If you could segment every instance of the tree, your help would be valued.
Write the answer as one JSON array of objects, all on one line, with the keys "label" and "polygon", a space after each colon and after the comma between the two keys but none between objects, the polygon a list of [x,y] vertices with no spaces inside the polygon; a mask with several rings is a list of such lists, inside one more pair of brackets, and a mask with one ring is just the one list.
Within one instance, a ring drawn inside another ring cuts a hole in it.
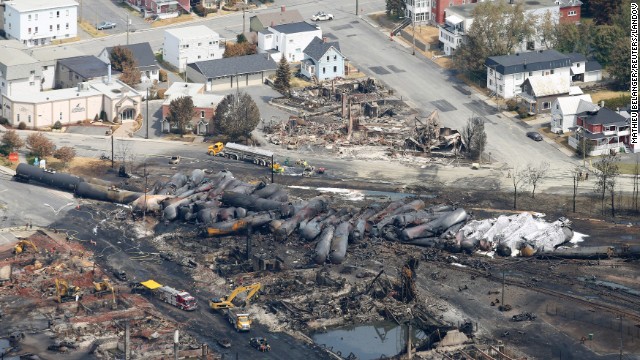
[{"label": "tree", "polygon": [[231,139],[236,139],[242,136],[249,137],[252,130],[254,130],[260,121],[260,113],[258,108],[251,96],[243,92],[236,94],[229,94],[219,103],[215,113],[214,119],[215,127],[223,134],[227,134]]},{"label": "tree", "polygon": [[38,156],[39,158],[43,158],[47,156],[51,156],[54,152],[55,146],[52,141],[45,136],[41,133],[34,133],[27,136],[26,143],[27,147],[32,154]]},{"label": "tree", "polygon": [[590,23],[582,23],[578,25],[571,23],[557,25],[555,50],[565,53],[577,52],[586,56],[590,54],[590,50],[593,28]]},{"label": "tree", "polygon": [[76,152],[73,148],[68,146],[64,146],[56,150],[53,154],[54,158],[61,160],[61,161],[66,169],[68,163],[72,161],[76,156]]},{"label": "tree", "polygon": [[631,27],[631,0],[622,0],[618,8],[618,11],[614,14],[613,14],[611,19],[613,25],[618,27],[629,34]]},{"label": "tree", "polygon": [[20,137],[15,130],[7,130],[4,134],[2,138],[2,144],[8,148],[10,152],[16,151],[23,147],[25,143]]},{"label": "tree", "polygon": [[631,48],[630,43],[631,45],[630,37],[623,37],[616,40],[610,55],[610,64],[608,68],[608,71],[614,81],[615,86],[623,90],[627,90],[630,88],[631,70],[631,63],[630,58]]},{"label": "tree", "polygon": [[616,153],[610,153],[610,154],[603,156],[593,165],[596,170],[596,175],[597,179],[595,187],[595,191],[601,195],[601,202],[602,212],[604,215],[605,207],[605,198],[608,192],[611,197],[611,206],[612,216],[615,216],[614,200],[616,179],[619,174],[619,164],[618,166],[619,159]]},{"label": "tree", "polygon": [[239,44],[247,42],[247,39],[245,35],[243,34],[238,34],[237,37],[237,43]]},{"label": "tree", "polygon": [[404,14],[405,8],[405,2],[402,0],[386,0],[386,15],[390,17],[392,16],[397,17]]},{"label": "tree", "polygon": [[593,150],[594,145],[592,141],[588,141],[583,135],[578,142],[576,149],[576,155],[584,159],[585,158],[590,156],[590,154]]},{"label": "tree", "polygon": [[[606,66],[611,63],[611,56],[613,52],[614,45],[619,38],[624,38],[625,31],[616,26],[602,25],[596,27],[593,36],[592,48],[594,57],[601,65]],[[626,52],[626,56],[629,57],[630,52]]]},{"label": "tree", "polygon": [[545,48],[550,49],[555,48],[557,42],[558,34],[558,30],[557,23],[549,10],[542,16],[541,22],[538,29],[539,36],[541,41]]},{"label": "tree", "polygon": [[183,96],[175,99],[170,102],[169,107],[169,115],[166,117],[170,124],[176,126],[180,134],[184,135],[186,131],[186,127],[192,119],[194,114],[194,106],[192,98],[189,96]]},{"label": "tree", "polygon": [[594,21],[596,25],[608,25],[612,23],[612,18],[615,13],[617,13],[620,5],[620,0],[589,0],[589,11],[593,16]]},{"label": "tree", "polygon": [[511,180],[513,187],[513,209],[516,210],[517,208],[517,202],[518,194],[521,189],[526,183],[526,179],[525,172],[517,167],[514,167],[512,173],[510,173]]},{"label": "tree", "polygon": [[282,56],[279,62],[278,67],[276,71],[276,77],[274,83],[274,88],[281,93],[285,95],[289,95],[290,85],[290,80],[291,72],[290,67],[288,62],[284,56]]},{"label": "tree", "polygon": [[249,55],[257,53],[257,46],[246,41],[246,37],[244,42],[233,43],[231,42],[226,43],[225,47],[225,51],[222,56],[225,58],[241,56]]},{"label": "tree", "polygon": [[465,145],[467,151],[472,159],[479,159],[484,151],[487,139],[483,119],[476,117],[469,118],[466,126],[462,130],[462,140]]},{"label": "tree", "polygon": [[528,165],[524,173],[526,179],[526,183],[532,186],[532,195],[531,193],[532,198],[535,198],[535,192],[537,187],[543,180],[546,176],[548,172],[549,168],[549,162],[541,162],[536,166],[532,164]]},{"label": "tree", "polygon": [[141,74],[134,56],[131,50],[125,47],[119,46],[115,46],[110,53],[110,58],[111,66],[116,70],[121,72],[120,80],[130,86],[134,86],[140,83],[141,79]]},{"label": "tree", "polygon": [[513,5],[501,1],[497,2],[486,2],[480,3],[473,9],[474,20],[467,34],[466,40],[461,45],[455,56],[456,63],[459,68],[479,74],[485,72],[484,62],[487,57],[513,53],[517,47],[524,41],[533,38],[536,34],[536,18],[531,16],[525,16],[523,4],[519,2]]}]

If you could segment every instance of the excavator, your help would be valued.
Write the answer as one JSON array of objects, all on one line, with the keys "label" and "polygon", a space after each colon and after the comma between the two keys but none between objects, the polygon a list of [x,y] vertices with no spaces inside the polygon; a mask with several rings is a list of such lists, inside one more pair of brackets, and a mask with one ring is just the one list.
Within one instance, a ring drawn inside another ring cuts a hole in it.
[{"label": "excavator", "polygon": [[14,254],[20,254],[25,251],[27,247],[29,247],[36,252],[38,252],[38,248],[37,247],[33,242],[26,240],[21,240],[15,245],[14,250]]},{"label": "excavator", "polygon": [[237,295],[244,292],[248,292],[247,296],[245,300],[245,306],[247,306],[251,298],[257,294],[261,287],[261,283],[255,283],[250,285],[237,287],[233,290],[231,294],[225,297],[211,299],[209,303],[212,310],[216,310],[227,309],[236,307],[234,306],[233,301]]},{"label": "excavator", "polygon": [[82,294],[80,289],[78,286],[74,286],[70,284],[64,279],[55,279],[56,290],[57,300],[60,303],[78,300],[82,298]]},{"label": "excavator", "polygon": [[108,278],[104,278],[101,282],[93,282],[94,288],[94,294],[99,295],[100,295],[111,292],[112,295],[113,305],[116,306],[117,302],[116,303],[115,290]]}]

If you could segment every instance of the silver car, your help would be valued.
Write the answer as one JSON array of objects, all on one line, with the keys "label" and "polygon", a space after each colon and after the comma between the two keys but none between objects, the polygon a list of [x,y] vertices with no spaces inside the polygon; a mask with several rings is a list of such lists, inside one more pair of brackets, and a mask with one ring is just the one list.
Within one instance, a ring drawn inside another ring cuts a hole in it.
[{"label": "silver car", "polygon": [[116,23],[107,21],[102,21],[104,22],[100,22],[96,27],[98,31],[99,30],[112,29],[116,27]]}]

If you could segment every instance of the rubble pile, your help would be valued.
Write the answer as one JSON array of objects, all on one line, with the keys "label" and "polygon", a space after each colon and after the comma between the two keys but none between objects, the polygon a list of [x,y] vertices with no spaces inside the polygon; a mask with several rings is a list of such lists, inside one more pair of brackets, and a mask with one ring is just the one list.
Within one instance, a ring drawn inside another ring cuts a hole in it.
[{"label": "rubble pile", "polygon": [[472,218],[464,209],[442,204],[429,206],[421,199],[399,200],[386,205],[375,203],[359,209],[349,207],[332,209],[329,197],[319,196],[306,200],[289,201],[290,196],[284,188],[276,184],[251,184],[238,180],[227,170],[210,175],[199,169],[193,171],[189,177],[178,172],[166,183],[158,182],[151,193],[137,199],[133,203],[134,209],[158,212],[165,221],[182,220],[201,225],[206,236],[222,236],[246,231],[269,233],[279,242],[290,242],[294,236],[304,242],[313,243],[311,260],[319,265],[329,263],[340,264],[346,259],[349,244],[357,244],[368,238],[379,238],[411,245],[440,248],[453,252],[494,251],[503,256],[516,255],[531,256],[538,250],[552,249],[571,239],[573,233],[569,221],[564,218],[552,223],[537,219],[527,213],[478,221],[468,221]]},{"label": "rubble pile", "polygon": [[[293,150],[305,146],[316,146],[336,150],[337,155],[342,155],[346,149],[355,146],[370,146],[377,147],[393,154],[397,152],[408,153],[415,155],[429,154],[433,151],[442,150],[459,153],[463,145],[458,131],[440,126],[437,109],[427,116],[417,116],[400,100],[394,99],[371,78],[358,82],[350,82],[310,88],[294,93],[292,97],[275,100],[285,106],[300,110],[300,115],[279,122],[274,120],[264,126],[263,130],[268,141],[276,145],[281,145]],[[356,155],[366,155],[366,153],[355,152]]]}]

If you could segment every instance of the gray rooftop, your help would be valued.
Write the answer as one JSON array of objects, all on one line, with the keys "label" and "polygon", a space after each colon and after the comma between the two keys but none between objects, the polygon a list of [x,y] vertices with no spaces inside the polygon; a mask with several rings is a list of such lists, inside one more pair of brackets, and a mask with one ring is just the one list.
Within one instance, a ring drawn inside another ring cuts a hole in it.
[{"label": "gray rooftop", "polygon": [[[156,61],[155,55],[149,43],[145,42],[141,43],[126,45],[121,45],[121,47],[129,49],[132,53],[134,58],[137,62],[138,68],[158,68]],[[114,47],[105,48],[110,55]]]},{"label": "gray rooftop", "polygon": [[591,61],[587,61],[585,65],[585,71],[588,72],[602,70],[602,67],[600,63],[594,60],[589,60]]},{"label": "gray rooftop", "polygon": [[320,30],[318,26],[302,21],[303,22],[299,22],[274,26],[273,29],[281,33],[291,34],[296,33],[312,31]]},{"label": "gray rooftop", "polygon": [[33,48],[28,50],[29,54],[38,60],[42,62],[54,62],[60,59],[81,56],[85,56],[86,54],[79,50],[73,47],[61,46],[54,46],[56,47],[51,47]]},{"label": "gray rooftop", "polygon": [[206,77],[210,79],[220,78],[237,75],[249,74],[272,70],[276,70],[278,66],[274,60],[266,54],[256,54],[250,55],[197,62],[192,64],[188,64],[188,66],[203,74]]},{"label": "gray rooftop", "polygon": [[558,0],[561,8],[567,7],[580,6],[583,4],[582,1],[578,0]]},{"label": "gray rooftop", "polygon": [[76,6],[80,5],[76,1],[72,0],[21,0],[19,1],[5,1],[6,6],[10,6],[20,12],[25,12],[39,10],[58,8],[63,7]]},{"label": "gray rooftop", "polygon": [[[465,18],[474,18],[473,10],[482,3],[471,3],[455,6],[451,6],[446,9],[446,15],[448,16],[454,13],[461,16]],[[521,2],[523,2],[525,11],[529,11],[548,7],[559,6],[554,2],[557,0],[525,0]]]},{"label": "gray rooftop", "polygon": [[505,75],[526,72],[553,69],[571,66],[571,59],[567,56],[555,50],[540,51],[519,53],[511,55],[496,56],[487,58],[484,65],[490,68],[495,68],[498,73]]},{"label": "gray rooftop", "polygon": [[0,45],[0,63],[8,67],[13,66],[27,64],[37,63],[38,61],[34,58],[30,56],[22,50],[10,47],[4,48]]},{"label": "gray rooftop", "polygon": [[572,63],[579,62],[586,62],[586,58],[583,54],[577,53],[570,53],[566,55],[570,58],[570,59]]},{"label": "gray rooftop", "polygon": [[76,57],[68,58],[58,60],[58,64],[63,65],[82,77],[86,79],[90,79],[104,76],[108,74],[107,64],[106,64],[98,58],[94,56],[80,56]]},{"label": "gray rooftop", "polygon": [[174,28],[165,30],[165,34],[170,34],[177,38],[181,39],[190,38],[211,38],[215,39],[220,38],[219,34],[205,25],[196,25],[194,26],[190,26],[178,28]]},{"label": "gray rooftop", "polygon": [[602,107],[596,112],[584,112],[577,115],[585,120],[586,124],[593,125],[624,125],[627,123],[625,117],[610,109]]},{"label": "gray rooftop", "polygon": [[330,49],[333,47],[340,53],[339,42],[324,42],[321,38],[315,37],[311,42],[304,50],[303,52],[311,58],[317,61]]}]

